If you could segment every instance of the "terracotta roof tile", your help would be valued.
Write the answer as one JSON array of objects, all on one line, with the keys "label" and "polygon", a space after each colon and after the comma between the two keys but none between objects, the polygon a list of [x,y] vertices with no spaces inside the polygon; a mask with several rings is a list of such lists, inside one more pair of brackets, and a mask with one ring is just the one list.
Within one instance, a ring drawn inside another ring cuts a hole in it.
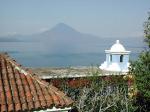
[{"label": "terracotta roof tile", "polygon": [[28,71],[26,70],[8,56],[4,54],[0,54],[0,112],[9,111],[31,111],[41,109],[52,108],[53,106],[61,108],[68,107],[72,105],[73,101],[62,92],[57,89],[57,88],[42,80],[37,77],[38,76],[32,75],[32,71]]}]

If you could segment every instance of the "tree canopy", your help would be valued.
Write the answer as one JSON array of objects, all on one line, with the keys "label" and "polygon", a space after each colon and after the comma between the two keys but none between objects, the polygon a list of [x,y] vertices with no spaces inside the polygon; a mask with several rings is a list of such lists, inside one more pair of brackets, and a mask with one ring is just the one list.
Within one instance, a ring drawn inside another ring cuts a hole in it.
[{"label": "tree canopy", "polygon": [[144,24],[144,39],[146,43],[147,48],[143,50],[140,54],[137,60],[136,61],[131,63],[131,72],[134,76],[135,75],[136,84],[138,91],[139,94],[138,95],[136,99],[136,104],[138,105],[139,111],[141,111],[145,112],[150,111],[150,106],[149,108],[150,100],[150,13],[149,13],[147,21]]}]

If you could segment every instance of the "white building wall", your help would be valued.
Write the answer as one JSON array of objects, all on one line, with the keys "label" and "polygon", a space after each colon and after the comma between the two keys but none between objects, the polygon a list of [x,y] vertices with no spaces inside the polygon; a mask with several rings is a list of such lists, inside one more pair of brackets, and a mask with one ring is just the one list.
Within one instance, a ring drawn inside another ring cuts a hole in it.
[{"label": "white building wall", "polygon": [[[115,69],[120,71],[124,70],[123,71],[129,70],[128,69],[129,62],[128,64],[129,59],[129,55],[127,54],[123,54],[123,61],[124,62],[120,62],[120,57],[122,54],[111,54],[110,52],[110,54],[106,53],[106,61],[105,61],[103,66],[105,66],[105,68],[112,69],[113,69],[113,66],[111,65],[115,65]],[[111,55],[112,55],[112,61],[111,59]]]},{"label": "white building wall", "polygon": [[118,63],[121,62],[117,59],[120,58],[120,55],[118,55],[112,54],[112,63]]},{"label": "white building wall", "polygon": [[110,62],[110,54],[106,53],[106,58],[107,66]]},{"label": "white building wall", "polygon": [[123,55],[123,62],[120,62],[120,58],[121,54],[113,54],[112,56],[112,60],[111,65],[113,63],[117,63],[119,66],[121,70],[127,70],[128,67],[129,55]]},{"label": "white building wall", "polygon": [[[130,51],[126,51],[124,47],[119,42],[119,40],[117,40],[115,44],[112,46],[110,50],[105,50],[106,56],[106,61],[105,59],[104,63],[101,64],[100,69],[104,71],[115,72],[122,72],[124,73],[128,71],[129,63],[129,57]],[[120,57],[122,54],[123,58],[122,62],[120,62]]]},{"label": "white building wall", "polygon": [[124,55],[124,59],[123,62],[124,60],[122,67],[122,69],[127,70],[128,69],[129,61],[129,55]]}]

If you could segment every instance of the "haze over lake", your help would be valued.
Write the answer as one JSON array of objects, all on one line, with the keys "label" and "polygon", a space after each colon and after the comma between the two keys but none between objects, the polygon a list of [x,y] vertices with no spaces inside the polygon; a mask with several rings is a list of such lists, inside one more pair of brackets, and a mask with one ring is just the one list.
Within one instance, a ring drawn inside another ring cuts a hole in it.
[{"label": "haze over lake", "polygon": [[[3,37],[6,39],[2,41],[2,37],[1,38],[0,47],[0,51],[8,52],[11,56],[15,58],[17,61],[25,66],[36,67],[47,67],[49,66],[54,67],[58,67],[79,66],[83,66],[100,65],[105,59],[105,54],[104,50],[106,49],[110,49],[111,45],[113,45],[118,38],[123,45],[124,45],[127,50],[131,50],[131,59],[136,59],[137,55],[144,49],[143,37],[135,37],[115,38],[98,37],[91,34],[88,34],[82,33],[76,30],[70,26],[66,24],[62,23],[59,23],[51,29],[37,34],[27,35],[15,35],[7,37]],[[16,39],[16,41],[11,41],[12,37]]]}]

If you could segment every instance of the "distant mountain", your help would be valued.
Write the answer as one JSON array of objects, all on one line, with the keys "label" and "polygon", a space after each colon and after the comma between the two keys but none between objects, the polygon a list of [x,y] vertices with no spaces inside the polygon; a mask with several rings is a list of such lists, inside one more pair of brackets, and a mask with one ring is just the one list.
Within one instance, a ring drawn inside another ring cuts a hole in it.
[{"label": "distant mountain", "polygon": [[0,40],[0,42],[18,42],[19,40],[15,38],[7,38],[3,37],[5,38],[1,37]]},{"label": "distant mountain", "polygon": [[40,40],[41,41],[46,41],[47,43],[47,39],[50,40],[55,41],[53,40],[61,41],[59,40],[63,41],[61,40],[66,41],[72,41],[76,42],[76,41],[80,42],[82,41],[86,42],[90,41],[91,43],[91,41],[96,39],[97,40],[101,40],[97,37],[89,34],[85,34],[78,31],[67,25],[63,23],[60,23],[58,24],[51,29],[42,33],[34,35],[31,35],[35,38]]},{"label": "distant mountain", "polygon": [[[34,39],[35,37],[37,41],[44,42],[46,46],[49,46],[48,50],[53,52],[60,53],[69,53],[71,52],[76,53],[76,52],[78,53],[83,52],[81,53],[88,52],[99,52],[100,48],[106,46],[106,49],[109,49],[114,42],[118,39],[119,39],[124,46],[128,48],[132,48],[137,47],[135,48],[139,47],[140,48],[144,46],[143,42],[143,38],[141,37],[134,37],[114,38],[109,38],[99,37],[89,34],[82,33],[67,25],[63,23],[59,23],[51,29],[40,34],[38,34],[34,35]],[[133,50],[135,49],[130,49]]]},{"label": "distant mountain", "polygon": [[60,23],[58,24],[51,29],[52,30],[50,30],[43,33],[47,33],[52,32],[50,33],[54,32],[52,33],[58,33],[63,34],[61,33],[65,34],[69,34],[68,33],[72,34],[81,33],[79,32],[66,24],[62,23]]},{"label": "distant mountain", "polygon": [[20,42],[22,40],[18,39],[22,36],[20,35],[10,35],[8,36],[1,36],[0,38],[0,42]]},{"label": "distant mountain", "polygon": [[39,34],[32,35],[32,40],[34,40],[42,42],[45,44],[46,48],[48,47],[48,50],[56,53],[72,53],[76,52],[93,51],[92,45],[93,46],[95,44],[100,44],[98,43],[102,40],[100,38],[89,34],[85,34],[78,31],[67,25],[63,23],[59,23],[51,29],[47,31],[43,32]]},{"label": "distant mountain", "polygon": [[[16,35],[4,37],[0,37],[0,42],[18,42],[22,41],[27,42],[37,42],[42,43],[38,48],[41,46],[47,52],[54,54],[54,53],[58,54],[69,53],[87,53],[98,52],[101,50],[105,50],[100,48],[102,48],[102,47],[107,49],[111,47],[112,44],[114,44],[115,40],[119,39],[124,46],[129,48],[140,47],[140,48],[144,46],[142,37],[136,37],[132,38],[128,37],[124,38],[105,38],[99,37],[89,34],[82,33],[76,30],[68,25],[63,23],[60,23],[56,25],[51,29],[41,33],[30,35]],[[133,50],[135,49],[130,49]],[[34,47],[35,49],[35,46]]]}]

